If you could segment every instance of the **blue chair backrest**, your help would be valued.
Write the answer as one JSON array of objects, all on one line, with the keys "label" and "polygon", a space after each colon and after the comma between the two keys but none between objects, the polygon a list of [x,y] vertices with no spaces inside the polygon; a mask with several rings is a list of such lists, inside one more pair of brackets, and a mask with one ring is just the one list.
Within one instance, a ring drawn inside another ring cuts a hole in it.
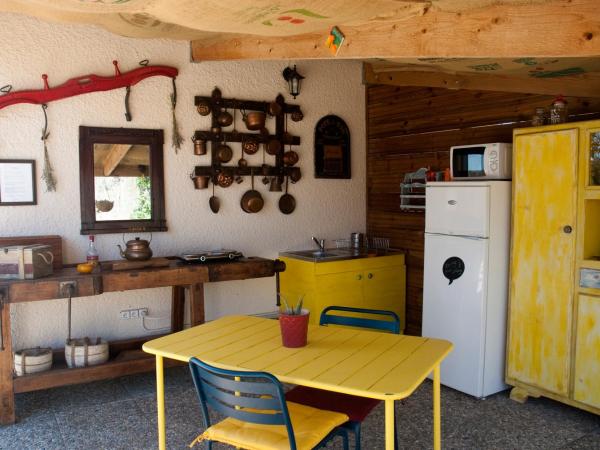
[{"label": "blue chair backrest", "polygon": [[[330,306],[321,311],[320,321],[320,325],[326,325],[330,324],[359,327],[387,331],[397,334],[400,334],[400,320],[398,316],[395,312],[386,310],[377,310],[360,308],[337,306]],[[377,319],[361,317],[356,317],[344,315],[327,314],[331,311],[335,311],[350,312],[360,314],[379,315],[387,319]]]},{"label": "blue chair backrest", "polygon": [[211,366],[192,356],[189,361],[189,365],[204,415],[204,424],[207,429],[210,425],[210,420],[208,412],[208,406],[226,416],[247,422],[270,425],[286,425],[291,449],[296,450],[295,440],[282,385],[273,375],[265,372],[252,372],[229,370],[222,369]]}]

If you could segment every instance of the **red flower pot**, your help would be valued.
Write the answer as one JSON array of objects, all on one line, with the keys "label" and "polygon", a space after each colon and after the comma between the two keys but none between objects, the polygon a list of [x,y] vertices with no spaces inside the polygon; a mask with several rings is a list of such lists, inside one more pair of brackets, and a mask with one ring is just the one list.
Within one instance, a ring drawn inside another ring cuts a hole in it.
[{"label": "red flower pot", "polygon": [[282,339],[282,343],[284,347],[293,348],[304,347],[307,343],[307,336],[309,316],[309,310],[302,310],[302,314],[298,315],[279,314],[279,321]]}]

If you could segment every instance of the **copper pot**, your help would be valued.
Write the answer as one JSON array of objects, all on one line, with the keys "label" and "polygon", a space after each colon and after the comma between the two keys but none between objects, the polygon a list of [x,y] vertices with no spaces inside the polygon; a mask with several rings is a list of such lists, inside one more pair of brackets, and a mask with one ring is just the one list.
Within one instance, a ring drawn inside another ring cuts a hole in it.
[{"label": "copper pot", "polygon": [[301,110],[297,110],[299,111],[294,111],[291,115],[291,117],[292,121],[297,122],[301,121],[302,120],[304,116]]},{"label": "copper pot", "polygon": [[264,201],[260,193],[254,189],[254,174],[252,171],[252,187],[250,191],[245,192],[240,201],[241,207],[243,211],[250,214],[259,212],[264,206]]},{"label": "copper pot", "polygon": [[218,160],[222,163],[226,163],[230,161],[232,159],[233,155],[233,151],[230,146],[229,146],[224,143],[220,144],[217,148],[216,155]]},{"label": "copper pot", "polygon": [[211,113],[211,105],[209,101],[207,100],[200,100],[197,106],[197,111],[200,115],[205,116]]},{"label": "copper pot", "polygon": [[207,152],[206,145],[206,141],[204,140],[191,138],[194,144],[194,154],[197,155],[205,155]]},{"label": "copper pot", "polygon": [[301,179],[301,171],[299,167],[293,167],[292,169],[291,167],[289,174],[289,178],[292,183],[295,183]]},{"label": "copper pot", "polygon": [[274,138],[270,139],[266,146],[266,152],[270,155],[277,155],[281,149],[281,143],[278,139]]},{"label": "copper pot", "polygon": [[252,155],[258,152],[259,148],[259,142],[254,138],[249,138],[242,141],[242,148],[245,153],[249,155]]},{"label": "copper pot", "polygon": [[231,186],[234,180],[233,174],[230,171],[224,170],[217,175],[217,184],[221,187],[225,188]]},{"label": "copper pot", "polygon": [[283,156],[283,160],[284,164],[288,166],[292,166],[296,164],[298,162],[299,158],[298,154],[294,151],[292,150],[288,150],[290,151],[285,152]]},{"label": "copper pot", "polygon": [[282,180],[278,177],[275,177],[271,178],[269,190],[271,192],[281,192],[282,190]]},{"label": "copper pot", "polygon": [[260,130],[265,127],[266,113],[259,111],[252,111],[248,113],[242,112],[243,117],[243,121],[245,122],[247,129],[253,131]]},{"label": "copper pot", "polygon": [[231,125],[233,122],[233,117],[230,113],[226,111],[221,111],[217,117],[217,123],[221,126],[223,127]]},{"label": "copper pot", "polygon": [[190,177],[193,181],[195,189],[206,189],[208,186],[209,181],[210,177],[208,176],[195,176],[191,175]]}]

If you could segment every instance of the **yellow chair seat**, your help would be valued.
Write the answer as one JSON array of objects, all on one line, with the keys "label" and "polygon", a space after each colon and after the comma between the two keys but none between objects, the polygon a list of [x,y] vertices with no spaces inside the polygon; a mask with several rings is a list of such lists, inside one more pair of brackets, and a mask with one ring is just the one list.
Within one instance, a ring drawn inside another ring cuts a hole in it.
[{"label": "yellow chair seat", "polygon": [[[264,425],[245,422],[232,418],[228,418],[210,427],[194,441],[209,440],[218,441],[236,447],[251,450],[289,450],[290,446],[287,431],[285,425]],[[298,450],[308,450],[313,448],[334,428],[348,421],[348,416],[344,414],[315,408],[291,402],[287,403]]]}]

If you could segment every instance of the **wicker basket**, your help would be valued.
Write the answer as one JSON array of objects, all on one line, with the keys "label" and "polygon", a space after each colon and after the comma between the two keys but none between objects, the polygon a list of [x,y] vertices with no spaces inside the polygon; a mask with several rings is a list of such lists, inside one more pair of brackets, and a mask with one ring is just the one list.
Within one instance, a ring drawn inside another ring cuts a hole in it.
[{"label": "wicker basket", "polygon": [[68,368],[80,367],[84,367],[102,364],[108,360],[109,356],[109,348],[108,343],[100,338],[91,339],[87,337],[67,340],[65,347],[65,358]]},{"label": "wicker basket", "polygon": [[33,348],[25,349],[15,352],[14,357],[14,370],[16,375],[19,376],[46,371],[50,369],[52,365],[53,352],[51,348],[45,348],[37,347]]}]

